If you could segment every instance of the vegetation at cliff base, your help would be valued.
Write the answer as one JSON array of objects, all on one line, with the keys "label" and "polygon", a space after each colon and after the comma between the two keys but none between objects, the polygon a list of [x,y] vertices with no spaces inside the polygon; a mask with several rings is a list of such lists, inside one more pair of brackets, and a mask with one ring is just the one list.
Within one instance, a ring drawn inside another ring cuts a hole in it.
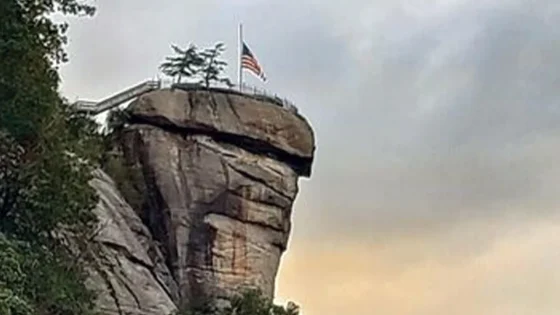
[{"label": "vegetation at cliff base", "polygon": [[230,299],[225,307],[219,307],[211,302],[206,304],[201,307],[192,308],[179,313],[179,315],[299,315],[299,308],[294,302],[288,302],[286,306],[275,305],[272,300],[265,297],[261,291],[257,289],[240,289],[238,294],[234,296]]},{"label": "vegetation at cliff base", "polygon": [[50,315],[93,314],[94,293],[86,289],[84,267],[65,241],[60,230],[85,240],[95,225],[95,218],[91,211],[97,202],[96,195],[88,182],[100,154],[100,139],[96,134],[97,125],[85,117],[72,111],[58,92],[59,80],[57,66],[68,59],[63,46],[66,42],[67,25],[54,22],[51,17],[53,13],[76,15],[92,15],[95,8],[74,0],[1,0],[0,5],[0,264],[0,313],[17,315],[38,314]]}]

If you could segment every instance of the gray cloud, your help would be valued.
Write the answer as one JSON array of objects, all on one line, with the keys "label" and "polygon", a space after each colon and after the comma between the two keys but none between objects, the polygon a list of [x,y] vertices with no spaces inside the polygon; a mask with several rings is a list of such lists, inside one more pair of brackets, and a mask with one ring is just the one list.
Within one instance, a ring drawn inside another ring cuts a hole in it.
[{"label": "gray cloud", "polygon": [[[461,1],[436,3],[429,7],[402,2],[352,2],[345,6],[306,1],[296,3],[261,1],[223,5],[213,2],[179,3],[169,0],[162,4],[145,1],[112,3],[100,0],[98,16],[90,21],[79,21],[72,27],[70,51],[73,61],[64,69],[65,87],[69,94],[98,98],[154,74],[159,63],[169,51],[169,43],[195,42],[204,45],[223,40],[230,48],[226,56],[231,63],[229,71],[235,78],[236,21],[243,20],[246,30],[246,36],[268,73],[271,89],[294,100],[316,129],[318,145],[317,160],[312,181],[304,182],[298,214],[303,222],[309,222],[309,233],[321,233],[335,226],[363,225],[364,234],[426,221],[433,224],[493,211],[507,211],[505,205],[540,200],[555,193],[550,162],[544,152],[554,152],[559,115],[556,84],[560,78],[556,70],[560,46],[557,28],[553,27],[559,10],[546,2],[497,1],[474,5]],[[315,220],[318,212],[325,214],[320,221]]]},{"label": "gray cloud", "polygon": [[[386,233],[388,229],[406,229],[415,224],[430,228],[481,216],[505,215],[517,204],[516,211],[531,211],[535,215],[544,215],[555,210],[558,204],[554,197],[558,192],[554,185],[558,168],[553,161],[558,143],[558,95],[556,91],[558,59],[560,48],[557,31],[551,25],[552,15],[547,2],[520,2],[507,5],[448,12],[443,18],[426,23],[425,27],[401,31],[400,40],[388,47],[373,43],[369,60],[359,60],[355,66],[358,74],[341,79],[347,82],[343,96],[331,101],[338,114],[325,130],[319,130],[319,140],[328,138],[319,148],[316,181],[308,187],[317,211],[327,211],[332,220],[313,221],[313,213],[308,213],[305,219],[309,226],[321,230],[326,223],[332,228],[351,225],[362,234]],[[386,30],[374,30],[370,36],[375,42],[375,34]],[[419,25],[418,21],[411,21],[406,25]]]}]

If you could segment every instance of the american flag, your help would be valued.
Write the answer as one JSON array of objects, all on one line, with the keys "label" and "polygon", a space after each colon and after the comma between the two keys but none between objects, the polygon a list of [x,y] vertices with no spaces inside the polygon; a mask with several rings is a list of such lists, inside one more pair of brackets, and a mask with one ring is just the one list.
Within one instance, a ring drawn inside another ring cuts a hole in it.
[{"label": "american flag", "polygon": [[241,67],[249,70],[259,77],[264,81],[266,81],[266,77],[262,68],[259,64],[257,60],[254,55],[246,44],[243,42],[242,52],[241,57]]}]

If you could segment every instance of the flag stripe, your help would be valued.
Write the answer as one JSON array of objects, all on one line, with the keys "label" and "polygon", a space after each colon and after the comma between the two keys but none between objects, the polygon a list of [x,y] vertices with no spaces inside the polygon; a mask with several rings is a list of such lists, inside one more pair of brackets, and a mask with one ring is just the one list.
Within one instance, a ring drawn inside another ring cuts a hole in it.
[{"label": "flag stripe", "polygon": [[257,72],[262,72],[262,70],[259,66],[255,64],[250,62],[244,62],[246,61],[242,62],[242,66],[246,68],[251,68]]},{"label": "flag stripe", "polygon": [[262,70],[259,64],[257,63],[253,60],[249,60],[244,58],[242,61],[242,65],[245,66],[251,66],[260,71]]},{"label": "flag stripe", "polygon": [[260,68],[260,67],[256,61],[251,59],[243,58],[242,61],[244,63],[251,64],[259,68]]},{"label": "flag stripe", "polygon": [[252,67],[248,66],[244,67],[242,68],[244,68],[251,71],[252,72],[257,75],[260,76],[263,74],[258,70]]},{"label": "flag stripe", "polygon": [[254,69],[255,71],[260,72],[261,72],[261,69],[257,66],[253,64],[249,63],[243,63],[242,65],[245,69],[245,67]]},{"label": "flag stripe", "polygon": [[262,77],[260,78],[264,78],[264,76],[263,72],[259,69],[255,67],[251,64],[243,64],[243,68],[247,69],[254,73],[256,75]]}]

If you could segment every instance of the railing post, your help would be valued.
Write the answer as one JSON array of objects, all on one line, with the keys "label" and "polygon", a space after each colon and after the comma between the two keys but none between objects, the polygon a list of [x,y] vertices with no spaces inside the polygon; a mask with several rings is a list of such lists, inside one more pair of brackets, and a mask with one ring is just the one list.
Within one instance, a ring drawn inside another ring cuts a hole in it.
[{"label": "railing post", "polygon": [[262,88],[242,82],[241,84],[233,85],[231,89],[238,87],[240,92],[244,94],[258,96],[263,96],[273,100],[273,102],[283,108],[291,112],[297,113],[298,111],[296,106],[290,101],[286,98],[281,97],[277,94]]}]

